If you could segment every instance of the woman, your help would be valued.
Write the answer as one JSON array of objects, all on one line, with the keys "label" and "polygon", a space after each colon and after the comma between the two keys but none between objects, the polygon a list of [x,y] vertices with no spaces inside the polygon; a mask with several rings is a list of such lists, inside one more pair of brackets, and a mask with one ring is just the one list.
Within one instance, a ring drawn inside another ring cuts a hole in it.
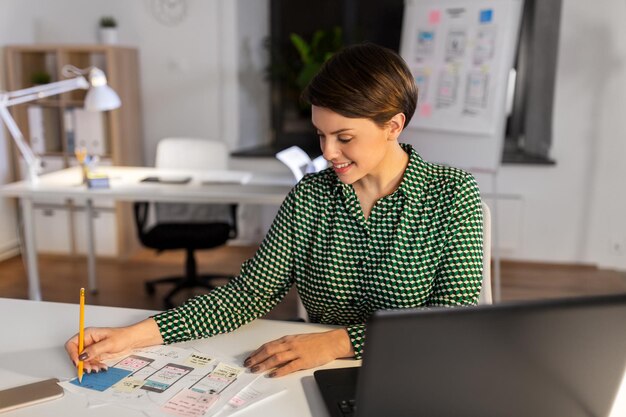
[{"label": "woman", "polygon": [[[462,171],[425,162],[410,146],[398,143],[398,137],[413,115],[417,100],[417,90],[412,76],[402,58],[390,50],[371,44],[362,44],[346,48],[328,60],[302,95],[312,106],[312,121],[319,134],[321,149],[332,167],[319,173],[307,176],[295,186],[283,203],[271,228],[255,256],[243,264],[240,275],[224,286],[190,300],[180,307],[167,311],[126,328],[90,328],[85,331],[85,350],[81,356],[87,372],[105,369],[102,360],[133,348],[200,338],[231,331],[265,314],[280,301],[295,283],[311,321],[344,326],[327,332],[288,336],[266,343],[245,360],[244,365],[254,372],[272,370],[270,376],[278,376],[324,364],[338,358],[361,357],[364,344],[364,323],[374,311],[382,309],[476,304],[480,290],[482,273],[482,213],[478,188],[473,178]],[[77,336],[66,342],[66,349],[74,363],[78,361]]]}]

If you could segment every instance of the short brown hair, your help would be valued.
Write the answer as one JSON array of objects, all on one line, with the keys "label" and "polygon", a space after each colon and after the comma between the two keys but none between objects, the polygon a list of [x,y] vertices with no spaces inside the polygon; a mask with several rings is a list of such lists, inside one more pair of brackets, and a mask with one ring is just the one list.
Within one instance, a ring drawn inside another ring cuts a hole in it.
[{"label": "short brown hair", "polygon": [[353,118],[368,118],[382,127],[396,114],[404,113],[407,126],[414,113],[417,103],[417,88],[413,77],[405,62],[398,54],[391,50],[372,43],[363,43],[344,48],[331,57],[321,68],[302,93],[301,99],[315,106],[327,108],[343,116]]}]

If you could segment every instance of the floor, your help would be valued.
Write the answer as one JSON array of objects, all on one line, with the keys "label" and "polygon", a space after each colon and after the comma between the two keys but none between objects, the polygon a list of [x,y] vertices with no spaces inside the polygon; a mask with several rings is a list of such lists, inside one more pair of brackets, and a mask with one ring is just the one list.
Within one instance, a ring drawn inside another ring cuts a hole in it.
[{"label": "floor", "polygon": [[[588,266],[559,265],[510,262],[504,261],[501,266],[503,301],[567,297],[626,292],[626,272],[603,270]],[[144,250],[126,261],[99,259],[97,265],[99,288],[98,294],[88,294],[88,303],[93,304],[158,310],[162,309],[161,299],[167,291],[167,287],[159,288],[154,296],[147,295],[144,289],[144,279],[181,274],[185,253],[176,251],[165,252],[159,255],[152,251]],[[43,300],[74,303],[78,301],[78,288],[87,286],[86,259],[49,256],[39,256]],[[198,259],[200,272],[214,272],[229,275],[237,274],[242,262],[254,254],[256,247],[240,247],[228,246],[219,249],[200,253]],[[25,299],[28,295],[25,270],[21,257],[15,257],[0,263],[0,297]],[[265,317],[272,319],[288,319],[296,317],[296,296],[292,291],[282,303]],[[203,290],[184,292],[173,301],[180,303]]]}]

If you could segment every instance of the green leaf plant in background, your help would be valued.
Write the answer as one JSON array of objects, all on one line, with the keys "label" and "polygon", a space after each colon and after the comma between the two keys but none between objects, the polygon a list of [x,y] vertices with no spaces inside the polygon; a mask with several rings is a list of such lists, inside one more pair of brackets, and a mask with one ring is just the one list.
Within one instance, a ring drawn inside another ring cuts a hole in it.
[{"label": "green leaf plant in background", "polygon": [[44,71],[36,71],[31,74],[31,81],[32,85],[40,85],[47,84],[51,82],[51,76],[48,72]]},{"label": "green leaf plant in background", "polygon": [[289,38],[290,42],[280,44],[270,39],[266,40],[266,45],[271,55],[270,63],[267,68],[267,74],[269,78],[276,81],[282,86],[284,97],[287,103],[282,104],[296,109],[304,116],[310,112],[310,107],[299,100],[300,94],[325,61],[329,58],[343,46],[343,35],[341,27],[335,27],[331,29],[320,29],[314,32],[309,43],[302,35],[292,33]]},{"label": "green leaf plant in background", "polygon": [[295,79],[296,84],[301,91],[307,86],[310,81],[319,70],[323,63],[342,47],[343,43],[342,36],[342,31],[340,27],[335,27],[330,30],[318,30],[313,34],[310,44],[300,35],[293,33],[290,36],[290,40],[298,52],[301,63],[299,71]]},{"label": "green leaf plant in background", "polygon": [[99,24],[101,28],[113,28],[117,27],[117,22],[115,18],[111,16],[104,16],[100,18]]}]

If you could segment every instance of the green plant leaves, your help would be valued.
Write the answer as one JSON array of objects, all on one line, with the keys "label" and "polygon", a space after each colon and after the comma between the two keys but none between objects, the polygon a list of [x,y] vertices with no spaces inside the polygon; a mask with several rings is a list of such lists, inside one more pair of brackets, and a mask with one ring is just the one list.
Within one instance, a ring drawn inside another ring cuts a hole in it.
[{"label": "green plant leaves", "polygon": [[290,36],[290,40],[297,51],[301,61],[301,65],[295,78],[297,86],[300,90],[304,89],[319,70],[324,62],[328,59],[343,46],[342,31],[341,27],[335,27],[329,30],[319,29],[313,33],[310,44],[300,35],[293,33]]}]

